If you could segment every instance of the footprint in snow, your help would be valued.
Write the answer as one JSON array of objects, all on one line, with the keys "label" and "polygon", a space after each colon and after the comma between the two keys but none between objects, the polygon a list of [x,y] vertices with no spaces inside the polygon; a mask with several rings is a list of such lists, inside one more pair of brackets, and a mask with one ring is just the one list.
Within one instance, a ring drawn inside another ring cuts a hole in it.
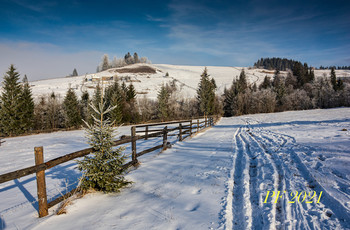
[{"label": "footprint in snow", "polygon": [[186,210],[190,212],[192,212],[197,211],[200,206],[200,204],[198,203],[194,203],[196,204],[191,204],[187,206]]}]

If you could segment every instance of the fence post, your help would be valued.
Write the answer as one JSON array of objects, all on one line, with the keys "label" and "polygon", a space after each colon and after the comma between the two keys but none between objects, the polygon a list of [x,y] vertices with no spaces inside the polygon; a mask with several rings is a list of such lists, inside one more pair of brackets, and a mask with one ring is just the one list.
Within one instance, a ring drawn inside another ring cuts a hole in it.
[{"label": "fence post", "polygon": [[145,129],[145,140],[148,140],[148,126],[146,126]]},{"label": "fence post", "polygon": [[131,128],[131,134],[132,150],[132,160],[135,165],[137,163],[136,148],[136,128],[137,127],[133,126]]},{"label": "fence post", "polygon": [[[48,207],[46,189],[45,174],[45,170],[43,170],[36,173],[37,189],[38,200],[39,212],[39,217],[43,217],[48,215]],[[36,147],[34,148],[35,158],[35,164],[38,165],[44,163],[43,149],[42,145],[41,147]]]},{"label": "fence post", "polygon": [[165,126],[163,130],[163,150],[166,150],[167,148],[167,126]]},{"label": "fence post", "polygon": [[208,117],[204,116],[205,120],[205,129],[207,126],[207,118]]},{"label": "fence post", "polygon": [[199,119],[197,119],[197,134],[199,131]]},{"label": "fence post", "polygon": [[179,123],[179,141],[182,141],[182,125],[183,124]]},{"label": "fence post", "polygon": [[191,118],[190,125],[190,136],[192,136],[192,120]]}]

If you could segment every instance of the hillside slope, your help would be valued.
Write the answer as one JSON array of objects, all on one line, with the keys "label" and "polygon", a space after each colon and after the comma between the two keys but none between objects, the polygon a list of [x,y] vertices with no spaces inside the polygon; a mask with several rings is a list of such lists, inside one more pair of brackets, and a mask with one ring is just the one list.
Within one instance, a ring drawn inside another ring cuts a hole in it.
[{"label": "hillside slope", "polygon": [[[67,88],[72,87],[79,96],[84,89],[92,94],[97,84],[97,79],[102,78],[106,79],[110,78],[117,77],[122,81],[126,81],[126,84],[133,83],[137,91],[139,98],[145,96],[149,98],[155,99],[162,84],[168,83],[174,80],[182,96],[187,98],[195,96],[201,74],[206,66],[188,66],[157,64],[135,64],[129,66],[117,69],[113,68],[105,71],[94,74],[90,74],[74,77],[58,78],[31,82],[32,89],[34,97],[38,98],[41,95],[46,95],[54,92],[62,97],[66,94]],[[217,94],[222,94],[225,88],[230,86],[234,78],[238,77],[243,68],[246,72],[247,78],[250,83],[255,83],[260,84],[265,76],[273,77],[274,72],[269,70],[240,67],[228,67],[208,66],[208,72],[215,80],[218,87]],[[350,77],[350,71],[346,70],[337,70],[336,72],[338,77]],[[325,74],[329,77],[330,70],[315,70],[316,77],[320,77]],[[113,81],[105,81],[105,85],[109,84]],[[283,71],[280,74],[285,75],[288,73]],[[170,77],[165,77],[167,72]]]}]

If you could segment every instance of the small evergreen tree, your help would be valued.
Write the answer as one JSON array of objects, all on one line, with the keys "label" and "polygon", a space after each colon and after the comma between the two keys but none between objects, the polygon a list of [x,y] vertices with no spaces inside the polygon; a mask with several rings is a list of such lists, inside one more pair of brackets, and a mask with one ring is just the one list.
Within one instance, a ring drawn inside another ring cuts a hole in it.
[{"label": "small evergreen tree", "polygon": [[90,100],[89,96],[90,97],[89,93],[85,90],[82,94],[80,102],[80,107],[81,115],[83,120],[88,120],[89,114],[89,108]]},{"label": "small evergreen tree", "polygon": [[74,68],[72,75],[73,76],[78,76],[78,73],[76,69]]},{"label": "small evergreen tree", "polygon": [[121,124],[122,118],[123,118],[123,114],[122,110],[123,106],[122,104],[123,102],[122,91],[117,81],[115,81],[113,85],[109,86],[106,90],[105,96],[106,106],[107,107],[112,107],[115,109],[112,109],[108,115],[109,118],[117,124]]},{"label": "small evergreen tree", "polygon": [[133,100],[135,100],[136,96],[136,91],[134,86],[132,85],[134,84],[130,84],[128,87],[127,92],[127,101],[129,102]]},{"label": "small evergreen tree", "polygon": [[235,96],[233,88],[232,87],[229,89],[224,89],[224,106],[223,104],[224,115],[225,117],[229,117],[233,116],[234,104]]},{"label": "small evergreen tree", "polygon": [[271,87],[272,85],[270,78],[271,77],[268,77],[267,75],[265,76],[263,81],[259,87],[260,91],[262,89],[266,89]]},{"label": "small evergreen tree", "polygon": [[331,80],[331,84],[332,84],[334,90],[336,91],[338,90],[337,83],[337,79],[335,71],[335,68],[332,67],[331,72],[331,77],[330,75]]},{"label": "small evergreen tree", "polygon": [[99,70],[103,71],[109,69],[110,65],[109,64],[109,58],[107,54],[104,54],[103,59],[102,57],[102,61],[101,68]]},{"label": "small evergreen tree", "polygon": [[98,116],[92,116],[94,123],[91,125],[85,122],[87,126],[86,130],[89,144],[94,150],[92,156],[85,156],[83,160],[78,161],[78,169],[82,171],[83,174],[80,183],[80,187],[84,190],[94,189],[94,190],[106,192],[119,192],[121,188],[131,183],[123,177],[127,169],[123,167],[126,157],[123,153],[123,148],[113,149],[113,141],[114,133],[112,123],[109,119],[104,119],[105,115],[111,111],[114,107],[110,107],[106,110],[104,109],[103,96],[97,108],[91,103],[91,107]]},{"label": "small evergreen tree", "polygon": [[243,68],[242,70],[239,77],[238,82],[239,92],[244,92],[248,87],[248,85],[245,72]]},{"label": "small evergreen tree", "polygon": [[134,63],[139,63],[140,61],[137,53],[135,52],[133,56],[134,60]]},{"label": "small evergreen tree", "polygon": [[162,121],[166,120],[169,116],[169,102],[170,94],[167,87],[163,85],[162,86],[157,96],[158,104],[157,111],[157,115]]},{"label": "small evergreen tree", "polygon": [[22,118],[22,122],[21,124],[24,132],[31,130],[33,128],[34,110],[34,103],[31,90],[28,81],[26,74],[25,77],[23,79],[23,89],[22,93],[21,100],[23,103],[22,107],[21,108]]},{"label": "small evergreen tree", "polygon": [[19,74],[14,66],[12,64],[4,77],[3,88],[2,93],[0,97],[1,104],[0,113],[0,123],[1,121],[0,127],[3,133],[3,134],[11,136],[20,134],[25,131],[22,126],[23,119],[24,115],[21,108],[24,102],[23,97],[22,88],[19,81]]},{"label": "small evergreen tree", "polygon": [[207,72],[207,68],[205,68],[201,76],[201,78],[197,91],[197,99],[198,103],[199,111],[201,115],[205,114],[207,115],[211,115],[214,113],[215,103],[215,91],[216,87],[215,82],[208,77],[210,76]]},{"label": "small evergreen tree", "polygon": [[65,113],[66,127],[74,127],[78,128],[81,125],[82,121],[80,111],[79,103],[76,95],[73,89],[71,88],[70,87],[65,97],[63,102],[63,106]]}]

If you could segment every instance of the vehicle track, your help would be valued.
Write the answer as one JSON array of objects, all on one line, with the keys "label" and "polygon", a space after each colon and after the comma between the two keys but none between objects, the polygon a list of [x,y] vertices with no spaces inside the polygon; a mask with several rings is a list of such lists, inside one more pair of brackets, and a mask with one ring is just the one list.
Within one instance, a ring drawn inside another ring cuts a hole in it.
[{"label": "vehicle track", "polygon": [[[232,142],[233,147],[232,160],[232,167],[227,185],[227,194],[225,208],[225,215],[222,226],[218,229],[350,229],[349,222],[349,213],[347,209],[324,189],[311,174],[298,155],[298,152],[305,151],[312,151],[309,147],[298,145],[293,137],[273,132],[265,129],[259,126],[259,122],[251,119],[243,119],[247,123],[235,131]],[[295,191],[316,192],[317,196],[313,198],[313,202],[310,203],[294,201],[290,193]],[[274,192],[280,191],[280,196],[277,200],[277,203],[273,202],[274,198],[264,202],[267,195],[267,191]],[[321,190],[323,193],[319,203],[316,202]],[[310,153],[305,152],[306,155]]]},{"label": "vehicle track", "polygon": [[[292,228],[317,229],[349,228],[349,224],[345,220],[349,219],[349,214],[346,208],[341,205],[338,201],[329,195],[325,189],[321,186],[302,162],[295,150],[304,150],[306,147],[297,145],[294,138],[289,136],[272,132],[268,130],[264,130],[260,128],[255,129],[251,129],[252,134],[256,140],[264,145],[274,158],[277,165],[281,166],[281,172],[285,172],[284,176],[285,178],[286,188],[289,192],[294,191],[316,191],[318,195],[322,191],[322,198],[319,203],[314,202],[310,204],[297,202],[293,204],[289,203],[288,204],[290,196],[285,196],[285,201],[282,207],[286,212],[284,220],[285,225],[281,225],[282,229],[289,226]],[[296,220],[303,220],[301,221],[294,221]]]}]

